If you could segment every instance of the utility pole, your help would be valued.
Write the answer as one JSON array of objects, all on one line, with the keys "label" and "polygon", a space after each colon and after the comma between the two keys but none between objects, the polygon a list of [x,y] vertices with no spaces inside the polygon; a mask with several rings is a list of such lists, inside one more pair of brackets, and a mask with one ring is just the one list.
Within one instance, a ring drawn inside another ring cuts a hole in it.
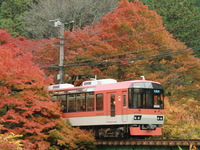
[{"label": "utility pole", "polygon": [[59,73],[57,79],[60,80],[59,83],[62,84],[64,83],[64,48],[65,44],[64,41],[65,39],[64,34],[64,30],[65,24],[75,23],[73,22],[75,21],[71,21],[68,23],[62,22],[58,19],[54,19],[56,20],[49,20],[50,22],[54,22],[54,27],[59,27],[60,29],[60,35],[59,37],[60,41],[60,45],[59,43],[60,47],[60,52],[59,67]]},{"label": "utility pole", "polygon": [[64,83],[64,23],[61,22],[60,27],[60,55],[59,68],[59,72],[60,84]]}]

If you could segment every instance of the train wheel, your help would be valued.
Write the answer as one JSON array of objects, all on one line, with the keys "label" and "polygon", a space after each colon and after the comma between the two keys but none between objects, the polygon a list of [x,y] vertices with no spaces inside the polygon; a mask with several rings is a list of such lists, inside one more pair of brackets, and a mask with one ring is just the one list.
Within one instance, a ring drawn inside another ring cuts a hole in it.
[{"label": "train wheel", "polygon": [[118,134],[117,137],[120,138],[124,138],[125,134],[121,129],[119,132],[118,130]]},{"label": "train wheel", "polygon": [[94,132],[95,138],[97,139],[101,138],[99,136],[99,129],[96,129],[95,127]]},{"label": "train wheel", "polygon": [[99,138],[103,139],[104,137],[105,139],[105,132],[100,130],[99,131]]}]

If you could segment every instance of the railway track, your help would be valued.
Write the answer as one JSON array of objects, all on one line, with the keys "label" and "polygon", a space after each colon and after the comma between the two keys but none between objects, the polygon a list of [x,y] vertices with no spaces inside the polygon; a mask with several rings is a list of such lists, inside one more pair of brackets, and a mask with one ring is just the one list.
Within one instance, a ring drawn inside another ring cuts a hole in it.
[{"label": "railway track", "polygon": [[187,139],[181,140],[149,140],[143,139],[145,140],[131,139],[97,139],[96,141],[96,145],[106,145],[110,146],[123,145],[135,145],[152,146],[188,146],[192,145],[196,146],[200,146],[200,139],[189,139],[185,140]]}]

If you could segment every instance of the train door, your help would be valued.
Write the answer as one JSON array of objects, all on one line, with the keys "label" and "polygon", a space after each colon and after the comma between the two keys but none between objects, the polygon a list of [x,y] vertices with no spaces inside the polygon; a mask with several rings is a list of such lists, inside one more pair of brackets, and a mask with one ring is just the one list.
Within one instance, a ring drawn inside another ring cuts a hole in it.
[{"label": "train door", "polygon": [[107,98],[108,102],[107,111],[108,115],[107,118],[107,122],[116,122],[117,118],[116,120],[116,93],[107,93]]},{"label": "train door", "polygon": [[127,122],[128,120],[127,112],[128,108],[128,95],[127,91],[123,91],[122,94],[122,120],[123,122]]}]

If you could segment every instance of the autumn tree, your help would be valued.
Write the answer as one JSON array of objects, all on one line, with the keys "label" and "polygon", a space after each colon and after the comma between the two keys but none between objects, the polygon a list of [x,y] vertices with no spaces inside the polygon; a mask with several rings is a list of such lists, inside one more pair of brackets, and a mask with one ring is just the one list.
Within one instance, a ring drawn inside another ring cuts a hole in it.
[{"label": "autumn tree", "polygon": [[165,121],[163,129],[163,134],[162,136],[169,139],[200,139],[200,126],[199,128],[200,120],[196,118],[199,118],[200,116],[199,117],[200,112],[200,102],[196,101],[193,99],[181,99],[180,102],[175,102],[175,104],[173,105],[169,103],[168,98],[165,98]]},{"label": "autumn tree", "polygon": [[[70,40],[65,41],[65,61],[67,68],[65,73],[91,75],[97,74],[101,78],[115,78],[119,80],[128,80],[137,79],[142,75],[151,80],[160,81],[164,87],[167,95],[171,95],[169,99],[170,104],[174,107],[179,105],[185,108],[182,104],[186,104],[191,99],[195,101],[189,104],[196,104],[200,97],[199,92],[200,88],[199,84],[200,76],[199,77],[200,69],[200,60],[196,58],[192,55],[192,50],[178,40],[174,39],[173,35],[169,33],[163,25],[162,19],[154,10],[149,10],[147,6],[138,1],[132,2],[128,2],[128,0],[123,0],[119,2],[119,7],[112,12],[105,15],[101,20],[101,21],[92,26],[88,26],[72,31],[65,31],[65,37]],[[58,55],[58,51],[59,47],[52,47],[50,44],[42,50],[37,51],[37,55],[40,53],[49,58],[48,63],[54,65],[59,59],[54,57]],[[173,127],[171,123],[169,123],[172,128],[180,128],[178,120]],[[188,118],[194,118],[187,111],[183,113],[186,114]],[[181,136],[180,130],[176,136]],[[197,133],[198,129],[193,130]],[[58,39],[53,42],[58,42]],[[172,131],[171,129],[166,132]],[[183,130],[189,132],[189,130]]]},{"label": "autumn tree", "polygon": [[[95,25],[86,27],[77,31],[69,32],[65,33],[66,38],[71,39],[66,44],[66,63],[70,64],[71,63],[88,65],[99,70],[98,72],[101,77],[112,77],[121,80],[127,79],[125,80],[135,79],[144,74],[147,78],[160,81],[164,86],[167,93],[170,92],[173,96],[172,100],[176,100],[183,96],[182,94],[187,95],[192,92],[192,96],[197,100],[199,96],[198,91],[199,90],[198,81],[200,77],[196,74],[199,74],[199,59],[194,58],[191,54],[192,50],[187,48],[184,44],[177,40],[173,39],[173,37],[163,26],[161,18],[156,12],[148,9],[148,7],[139,2],[129,2],[124,0],[119,3],[119,8],[115,9],[113,13],[108,13],[104,18],[103,16],[102,21]],[[84,72],[84,67],[77,67]],[[66,71],[73,73],[73,68]],[[82,55],[78,55],[80,51]]]},{"label": "autumn tree", "polygon": [[[1,35],[0,40],[1,45],[0,48],[0,71],[1,69],[0,78],[0,99],[1,117],[0,122],[2,126],[1,129],[1,133],[6,134],[11,132],[15,134],[24,135],[20,138],[23,142],[24,149],[53,149],[75,149],[80,147],[84,147],[87,149],[92,149],[94,145],[92,136],[85,132],[78,129],[73,129],[63,120],[61,118],[59,103],[57,102],[52,102],[46,88],[50,83],[52,83],[50,78],[45,78],[43,73],[38,66],[34,65],[32,61],[32,54],[28,52],[24,53],[22,49],[15,45],[14,39],[8,34],[4,31],[0,30]],[[82,145],[83,141],[85,145]],[[84,138],[87,136],[87,139]]]},{"label": "autumn tree", "polygon": [[[198,102],[200,98],[199,92],[200,88],[199,84],[200,78],[200,60],[192,55],[192,50],[178,40],[174,39],[173,35],[169,33],[163,25],[162,18],[154,10],[149,10],[147,6],[138,1],[132,2],[128,2],[128,0],[123,0],[119,2],[119,7],[112,12],[105,15],[100,22],[92,26],[88,26],[73,32],[67,31],[65,33],[65,37],[71,40],[65,42],[66,46],[65,56],[67,69],[66,68],[66,73],[72,73],[87,74],[92,75],[97,74],[101,78],[115,78],[119,80],[127,80],[138,79],[143,74],[146,78],[146,79],[158,81],[164,86],[165,92],[169,99],[170,104],[172,107],[181,106],[177,108],[186,108],[186,105],[192,106],[199,103]],[[181,131],[188,132],[184,135],[181,133],[179,123],[182,122],[189,127],[189,123],[183,121],[184,117],[179,117],[182,119],[169,123],[171,128],[166,132],[170,133],[172,128],[178,131],[174,137],[189,137],[190,130],[185,128]],[[194,119],[189,110],[182,113],[186,116],[186,118]],[[195,138],[199,132],[199,128],[194,127],[193,134]],[[170,115],[174,113],[169,113],[165,116],[170,119],[168,121],[173,120]],[[196,116],[198,112],[194,112]],[[195,101],[190,103],[190,100]],[[69,67],[74,65],[76,67]]]},{"label": "autumn tree", "polygon": [[[43,65],[57,64],[58,62],[59,54],[56,48],[58,47],[56,47],[52,48],[54,49],[49,49],[50,46],[51,48],[53,44],[53,40],[42,39],[38,40],[37,39],[31,40],[29,40],[22,36],[20,36],[16,38],[12,38],[12,36],[6,32],[8,31],[6,30],[1,30],[0,35],[0,44],[11,44],[16,47],[20,49],[25,53],[32,53],[33,55],[32,59],[33,63],[37,64],[41,67],[43,67]],[[49,71],[46,71],[45,74],[46,76],[50,76],[50,75]],[[46,52],[47,50],[48,52],[48,53]],[[55,53],[56,52],[58,53]]]},{"label": "autumn tree", "polygon": [[8,135],[0,134],[0,149],[5,150],[11,150],[11,149],[15,150],[13,149],[18,150],[22,150],[23,145],[21,144],[22,142],[20,140],[16,139],[22,136],[20,135],[16,135],[12,133],[11,133]]}]

